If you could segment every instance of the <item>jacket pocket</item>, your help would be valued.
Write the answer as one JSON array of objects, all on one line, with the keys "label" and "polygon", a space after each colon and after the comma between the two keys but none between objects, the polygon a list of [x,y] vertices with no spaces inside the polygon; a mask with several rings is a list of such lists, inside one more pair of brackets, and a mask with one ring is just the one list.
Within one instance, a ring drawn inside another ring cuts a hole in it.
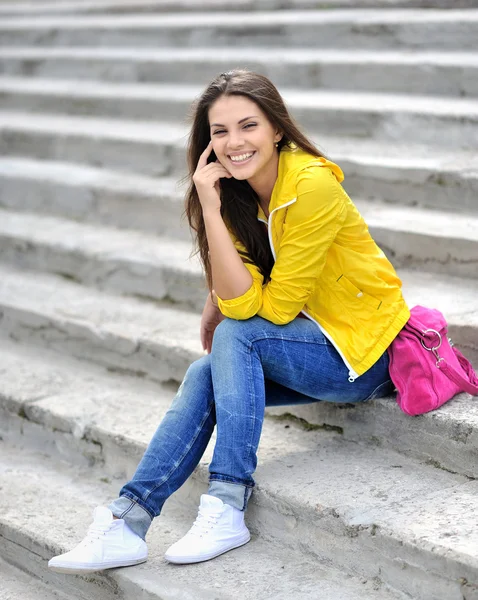
[{"label": "jacket pocket", "polygon": [[358,308],[365,305],[375,310],[379,310],[382,305],[382,301],[368,294],[359,288],[353,283],[343,274],[338,277],[337,282],[338,284],[347,295],[354,305]]}]

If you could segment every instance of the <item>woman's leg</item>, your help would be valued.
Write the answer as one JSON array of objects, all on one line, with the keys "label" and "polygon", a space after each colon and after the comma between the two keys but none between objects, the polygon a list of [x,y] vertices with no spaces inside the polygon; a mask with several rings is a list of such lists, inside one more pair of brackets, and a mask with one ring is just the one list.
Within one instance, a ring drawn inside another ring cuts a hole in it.
[{"label": "woman's leg", "polygon": [[281,327],[257,316],[245,321],[223,320],[215,331],[211,356],[211,368],[216,410],[217,438],[213,458],[210,464],[210,494],[241,510],[245,509],[254,485],[252,476],[257,464],[257,452],[266,405],[290,404],[320,401],[343,402],[358,402],[391,392],[387,353],[366,373],[352,383],[348,381],[348,370],[336,350],[313,321],[299,318]]},{"label": "woman's leg", "polygon": [[337,402],[355,402],[365,400],[380,392],[384,395],[392,390],[388,370],[388,358],[386,353],[369,371],[353,383],[348,382],[348,370],[335,349],[311,320],[297,319],[282,327],[258,317],[243,321],[226,319],[218,325],[214,335],[212,353],[194,362],[189,368],[172,404],[153,437],[132,479],[120,490],[120,497],[109,506],[114,515],[125,520],[131,528],[143,538],[153,518],[159,515],[165,500],[185,482],[199,462],[207,446],[217,421],[217,440],[210,468],[211,482],[209,492],[243,511],[253,487],[252,475],[257,463],[256,454],[261,432],[265,406],[308,403],[323,400]]},{"label": "woman's leg", "polygon": [[210,356],[206,356],[191,364],[172,404],[153,437],[131,481],[123,487],[118,498],[108,507],[95,508],[94,520],[84,539],[71,551],[52,558],[49,562],[49,569],[63,573],[87,573],[105,569],[137,564],[146,561],[148,553],[144,538],[153,518],[159,514],[166,499],[184,483],[199,462],[208,443],[215,425],[215,411],[210,370]]},{"label": "woman's leg", "polygon": [[191,364],[170,407],[156,431],[131,480],[122,487],[120,497],[110,504],[109,508],[116,517],[125,520],[131,529],[144,538],[153,518],[159,515],[165,502],[188,478],[198,464],[207,446],[215,426],[215,409],[211,375],[210,361],[211,355],[207,355]]},{"label": "woman's leg", "polygon": [[[210,468],[210,485],[208,495],[203,495],[198,518],[187,536],[171,547],[166,556],[175,562],[193,562],[210,558],[248,541],[249,533],[243,522],[243,514],[254,485],[252,476],[257,464],[256,454],[261,433],[265,406],[311,402],[322,400],[341,402],[357,402],[389,391],[388,361],[386,354],[364,375],[352,384],[348,383],[348,371],[336,351],[313,322],[298,318],[284,326],[277,326],[257,316],[246,321],[225,320],[216,328],[212,352],[191,365],[169,410],[157,430],[131,481],[122,488],[119,498],[109,506],[118,519],[115,523],[101,522],[103,513],[83,543],[89,544],[91,535],[98,541],[98,532],[102,527],[109,536],[119,530],[121,539],[129,536],[138,563],[146,559],[145,546],[140,546],[154,516],[159,515],[165,500],[185,482],[201,459],[217,420],[217,440]],[[193,536],[202,540],[191,554],[190,543]],[[121,562],[121,556],[117,565],[112,562],[108,566],[119,566],[136,563]],[[63,562],[57,570],[68,572]],[[76,565],[70,572],[82,572]],[[89,570],[104,569],[97,564]],[[66,554],[51,560],[63,559]]]}]

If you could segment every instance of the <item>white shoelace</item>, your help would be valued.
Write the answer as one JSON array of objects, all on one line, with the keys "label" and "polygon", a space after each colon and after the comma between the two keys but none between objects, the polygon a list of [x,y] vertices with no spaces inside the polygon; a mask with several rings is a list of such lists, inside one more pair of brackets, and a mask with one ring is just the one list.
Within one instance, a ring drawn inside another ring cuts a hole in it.
[{"label": "white shoelace", "polygon": [[199,509],[198,515],[193,525],[188,533],[192,535],[200,537],[205,534],[217,523],[217,519],[221,516],[221,513],[204,513]]},{"label": "white shoelace", "polygon": [[83,539],[83,544],[88,544],[93,542],[99,539],[107,533],[111,529],[111,524],[98,524],[92,523],[88,529],[87,534],[84,540]]}]

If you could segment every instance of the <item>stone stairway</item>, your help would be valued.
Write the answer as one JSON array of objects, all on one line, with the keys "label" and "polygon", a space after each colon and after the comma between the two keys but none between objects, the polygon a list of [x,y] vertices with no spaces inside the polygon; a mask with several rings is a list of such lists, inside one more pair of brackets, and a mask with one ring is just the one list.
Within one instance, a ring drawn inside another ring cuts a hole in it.
[{"label": "stone stairway", "polygon": [[234,2],[182,0],[174,3],[157,0],[62,1],[29,3],[0,2],[0,509],[0,598],[28,600],[32,598],[186,600],[206,599],[473,600],[478,598],[477,508],[478,404],[464,394],[437,411],[414,419],[401,413],[392,397],[358,406],[318,404],[268,409],[259,454],[256,488],[246,518],[254,538],[250,544],[205,564],[179,567],[164,562],[163,552],[191,526],[200,494],[205,491],[214,439],[190,480],[170,500],[148,536],[151,558],[146,564],[85,578],[48,573],[46,561],[82,538],[93,508],[113,497],[134,468],[171,401],[188,365],[201,356],[199,321],[206,290],[182,212],[187,108],[215,73],[243,65],[271,76],[299,121],[326,154],[344,168],[346,188],[365,217],[375,238],[399,270],[408,303],[434,305],[446,314],[454,341],[478,365],[478,4],[472,0],[452,3],[412,0]]}]

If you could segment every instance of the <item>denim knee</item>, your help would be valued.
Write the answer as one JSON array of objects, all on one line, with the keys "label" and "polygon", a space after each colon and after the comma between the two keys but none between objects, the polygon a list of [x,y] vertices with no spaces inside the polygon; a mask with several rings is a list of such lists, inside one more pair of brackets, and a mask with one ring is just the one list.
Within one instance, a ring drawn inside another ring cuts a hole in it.
[{"label": "denim knee", "polygon": [[219,323],[214,332],[212,350],[217,349],[217,347],[222,345],[225,341],[227,343],[231,338],[235,336],[238,329],[238,324],[242,322],[230,318],[226,318]]},{"label": "denim knee", "polygon": [[186,372],[176,394],[175,401],[181,398],[185,383],[193,383],[197,380],[202,380],[206,377],[211,377],[211,355],[205,355],[192,363],[191,363]]},{"label": "denim knee", "polygon": [[223,349],[229,347],[232,340],[240,338],[245,339],[256,331],[263,320],[261,317],[256,316],[246,320],[238,320],[227,318],[222,321],[216,328],[214,333],[212,351],[221,352],[220,348]]}]

